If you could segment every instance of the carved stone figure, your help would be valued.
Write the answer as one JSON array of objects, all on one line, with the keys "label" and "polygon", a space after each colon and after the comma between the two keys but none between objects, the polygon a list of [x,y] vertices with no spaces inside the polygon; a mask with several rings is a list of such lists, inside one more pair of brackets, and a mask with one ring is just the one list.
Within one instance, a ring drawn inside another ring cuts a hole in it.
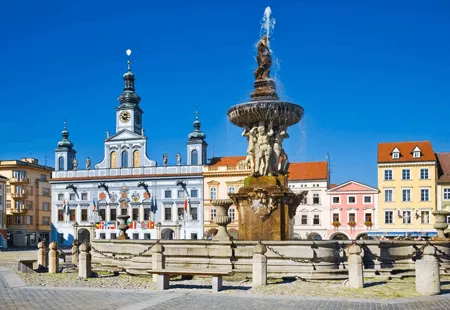
[{"label": "carved stone figure", "polygon": [[91,161],[89,157],[87,157],[86,162],[86,170],[90,170],[91,166]]},{"label": "carved stone figure", "polygon": [[144,136],[144,129],[142,127],[141,131],[141,135]]},{"label": "carved stone figure", "polygon": [[110,138],[110,132],[108,129],[106,133],[107,138]]},{"label": "carved stone figure", "polygon": [[176,156],[177,160],[177,164],[180,165],[181,165],[181,155],[179,152]]},{"label": "carved stone figure", "polygon": [[163,157],[163,165],[166,166],[167,166],[168,162],[168,159],[167,154],[164,154]]},{"label": "carved stone figure", "polygon": [[247,127],[242,133],[242,135],[246,137],[248,141],[247,155],[245,161],[245,162],[252,172],[252,174],[255,174],[257,170],[255,167],[255,159],[256,141],[256,137],[255,133],[257,129],[257,127],[256,126],[251,129]]},{"label": "carved stone figure", "polygon": [[287,128],[285,127],[281,127],[276,133],[274,137],[273,151],[274,165],[273,165],[277,172],[285,174],[287,171],[288,157],[282,145],[282,143],[285,138],[289,138],[289,135],[287,133]]},{"label": "carved stone figure", "polygon": [[267,133],[265,127],[264,122],[260,122],[259,126],[257,128],[257,144],[258,148],[256,152],[256,166],[257,164],[259,174],[263,176],[265,175],[269,175],[270,169],[270,159],[272,152],[272,147],[269,141],[270,137],[274,134],[272,127],[272,122],[269,123],[268,129]]},{"label": "carved stone figure", "polygon": [[258,43],[257,46],[258,53],[256,58],[258,66],[256,70],[254,71],[254,75],[256,80],[265,80],[269,79],[270,75],[270,69],[272,62],[271,52],[268,46],[268,42],[269,40],[268,36],[263,36]]},{"label": "carved stone figure", "polygon": [[76,158],[74,158],[73,161],[73,170],[75,170],[75,172],[78,168],[78,162]]}]

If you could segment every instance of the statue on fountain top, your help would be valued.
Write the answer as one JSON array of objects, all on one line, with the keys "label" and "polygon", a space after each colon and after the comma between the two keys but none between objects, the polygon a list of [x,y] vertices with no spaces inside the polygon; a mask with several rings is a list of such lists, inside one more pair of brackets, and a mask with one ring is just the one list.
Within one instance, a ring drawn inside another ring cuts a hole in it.
[{"label": "statue on fountain top", "polygon": [[268,45],[269,41],[269,37],[265,34],[260,40],[257,45],[258,54],[256,58],[258,66],[254,72],[255,80],[268,80],[270,77],[270,68],[272,64],[272,60],[271,53],[270,49]]}]

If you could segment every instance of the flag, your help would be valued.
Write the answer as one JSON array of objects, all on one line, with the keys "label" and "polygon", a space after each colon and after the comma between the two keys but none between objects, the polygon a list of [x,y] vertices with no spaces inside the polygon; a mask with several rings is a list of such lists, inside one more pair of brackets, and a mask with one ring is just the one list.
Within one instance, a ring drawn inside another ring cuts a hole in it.
[{"label": "flag", "polygon": [[136,221],[131,221],[133,222],[129,223],[129,225],[128,225],[130,229],[136,229]]},{"label": "flag", "polygon": [[187,212],[188,206],[188,201],[187,197],[185,197],[184,204],[184,211]]},{"label": "flag", "polygon": [[149,223],[149,227],[150,229],[154,229],[154,221],[150,221]]},{"label": "flag", "polygon": [[97,209],[95,197],[93,200],[93,212],[96,212],[96,207]]}]

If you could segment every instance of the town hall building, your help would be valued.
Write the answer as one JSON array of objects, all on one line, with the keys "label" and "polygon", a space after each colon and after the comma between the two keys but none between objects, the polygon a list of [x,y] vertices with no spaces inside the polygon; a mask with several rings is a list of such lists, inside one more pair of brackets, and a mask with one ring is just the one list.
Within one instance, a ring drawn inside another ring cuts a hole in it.
[{"label": "town hall building", "polygon": [[52,230],[51,239],[63,245],[70,245],[74,239],[83,239],[89,236],[86,229],[74,229],[74,226],[80,228],[95,224],[95,238],[106,239],[115,239],[120,234],[117,225],[117,216],[121,214],[130,216],[127,233],[130,239],[203,239],[203,202],[204,190],[202,168],[206,163],[207,151],[206,135],[199,129],[201,125],[197,113],[192,132],[188,136],[185,156],[186,162],[182,164],[182,154],[177,154],[176,165],[168,165],[168,158],[164,154],[162,165],[148,158],[146,153],[147,141],[143,126],[143,110],[139,104],[141,99],[135,91],[135,77],[128,64],[128,71],[123,75],[124,89],[119,98],[119,105],[116,109],[116,130],[112,135],[108,132],[104,144],[104,159],[99,163],[91,166],[90,158],[78,159],[73,143],[69,139],[69,133],[65,123],[61,138],[55,150],[55,170],[52,174]]}]

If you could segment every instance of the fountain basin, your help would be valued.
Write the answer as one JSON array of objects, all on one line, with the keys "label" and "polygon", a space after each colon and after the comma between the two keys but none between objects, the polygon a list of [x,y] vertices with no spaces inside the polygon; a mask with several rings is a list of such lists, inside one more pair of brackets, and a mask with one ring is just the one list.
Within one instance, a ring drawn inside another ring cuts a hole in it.
[{"label": "fountain basin", "polygon": [[273,127],[276,128],[283,126],[289,127],[299,122],[304,114],[304,111],[302,107],[296,104],[282,101],[266,100],[259,100],[239,104],[232,107],[228,110],[227,114],[230,121],[237,126],[244,128],[254,126],[262,121],[266,123],[273,122]]}]

